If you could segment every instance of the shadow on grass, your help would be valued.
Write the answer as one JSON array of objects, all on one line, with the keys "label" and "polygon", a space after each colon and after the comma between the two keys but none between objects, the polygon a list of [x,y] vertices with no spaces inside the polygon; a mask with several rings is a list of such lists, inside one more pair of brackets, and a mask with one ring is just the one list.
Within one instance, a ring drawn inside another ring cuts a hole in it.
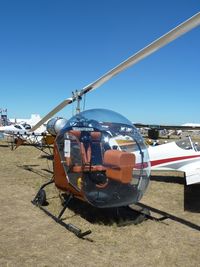
[{"label": "shadow on grass", "polygon": [[194,184],[192,185],[185,185],[184,188],[184,210],[197,213],[200,213],[200,184]]},{"label": "shadow on grass", "polygon": [[120,227],[125,226],[131,224],[138,224],[144,221],[146,218],[144,215],[132,209],[127,206],[126,207],[110,208],[99,208],[92,206],[88,203],[75,198],[73,198],[69,203],[68,208],[74,212],[74,213],[79,215],[90,223],[95,224],[111,225],[115,224]]},{"label": "shadow on grass", "polygon": [[166,212],[160,210],[147,205],[141,204],[143,203],[138,203],[137,205],[143,208],[147,208],[148,209],[152,212],[156,213],[162,216],[167,217],[167,218],[182,224],[198,231],[200,231],[200,225],[195,224],[189,221],[178,217]]},{"label": "shadow on grass", "polygon": [[152,175],[150,178],[151,181],[162,182],[179,184],[184,185],[184,210],[192,212],[200,213],[200,184],[186,185],[186,182],[184,177],[170,176],[165,175],[167,176]]},{"label": "shadow on grass", "polygon": [[185,185],[185,179],[182,177],[173,176],[169,176],[165,175],[167,176],[151,175],[150,178],[151,181],[162,182],[169,183],[173,183]]},{"label": "shadow on grass", "polygon": [[9,145],[5,144],[0,144],[0,147],[5,147],[9,148]]},{"label": "shadow on grass", "polygon": [[44,172],[49,173],[53,174],[53,172],[47,169],[45,169],[39,170],[35,168],[41,165],[18,165],[16,166],[25,170],[33,173],[41,177],[47,178],[46,174],[45,174],[41,171],[46,171]]}]

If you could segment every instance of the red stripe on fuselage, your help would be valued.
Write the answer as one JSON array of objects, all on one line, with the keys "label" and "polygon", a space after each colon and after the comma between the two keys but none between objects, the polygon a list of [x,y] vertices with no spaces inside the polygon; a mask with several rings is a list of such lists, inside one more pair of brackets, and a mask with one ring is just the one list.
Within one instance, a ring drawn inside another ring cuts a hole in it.
[{"label": "red stripe on fuselage", "polygon": [[151,162],[151,166],[154,166],[162,164],[171,163],[176,161],[180,161],[183,160],[196,158],[200,157],[200,155],[193,155],[191,156],[186,156],[178,157],[168,158],[157,160],[152,160]]}]

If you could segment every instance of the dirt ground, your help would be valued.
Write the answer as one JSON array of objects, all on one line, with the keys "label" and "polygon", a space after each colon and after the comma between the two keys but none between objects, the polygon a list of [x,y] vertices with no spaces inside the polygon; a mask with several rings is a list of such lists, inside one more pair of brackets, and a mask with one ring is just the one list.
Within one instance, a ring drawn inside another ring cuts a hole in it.
[{"label": "dirt ground", "polygon": [[[152,216],[164,219],[158,222],[149,219],[137,225],[129,225],[118,228],[117,223],[106,223],[106,218],[95,219],[95,212],[89,218],[83,214],[90,212],[88,207],[82,206],[75,202],[73,206],[64,213],[65,222],[74,224],[85,231],[89,229],[93,232],[86,240],[80,239],[53,220],[31,202],[39,187],[52,176],[52,162],[35,148],[28,146],[22,146],[15,151],[11,151],[4,143],[0,142],[0,266],[110,266],[200,266],[200,200],[199,196],[200,186],[185,188],[183,175],[173,177],[170,173],[163,175],[153,173],[150,185],[140,204],[150,209]],[[48,200],[49,204],[47,208],[56,215],[61,207],[57,191],[53,186],[49,191]]]}]

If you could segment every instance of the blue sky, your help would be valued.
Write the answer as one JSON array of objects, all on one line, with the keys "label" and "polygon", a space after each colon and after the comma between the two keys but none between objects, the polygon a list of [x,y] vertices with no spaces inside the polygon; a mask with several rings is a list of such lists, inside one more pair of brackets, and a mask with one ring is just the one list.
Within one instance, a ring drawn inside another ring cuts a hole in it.
[{"label": "blue sky", "polygon": [[[165,1],[155,0],[28,0],[0,0],[0,108],[7,108],[9,117],[16,117],[27,118],[33,113],[39,113],[42,117],[63,100],[71,96],[72,91],[81,89],[92,82],[142,48],[196,13],[200,11],[200,2],[195,0],[171,0]],[[200,27],[198,27],[112,79],[99,88],[86,95],[86,108],[105,108],[114,110],[122,114],[132,121],[137,122],[163,124],[180,124],[188,122],[200,122],[200,111],[199,107],[200,97],[200,52]],[[72,114],[75,106],[70,105],[57,115],[69,118]]]}]

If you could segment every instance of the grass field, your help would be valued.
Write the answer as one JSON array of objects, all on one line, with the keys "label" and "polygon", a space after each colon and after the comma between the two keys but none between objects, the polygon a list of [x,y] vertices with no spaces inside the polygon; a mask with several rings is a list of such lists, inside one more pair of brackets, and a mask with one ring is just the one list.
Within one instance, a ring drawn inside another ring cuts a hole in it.
[{"label": "grass field", "polygon": [[[55,222],[38,208],[32,205],[31,201],[42,183],[51,178],[52,174],[52,161],[31,146],[22,146],[15,151],[11,151],[2,141],[0,147],[0,266],[128,266],[200,266],[200,209],[199,186],[193,191],[185,188],[183,175],[168,173],[163,174],[159,173],[152,173],[150,186],[140,204],[150,209],[152,217],[161,218],[167,214],[167,218],[159,222],[149,219],[137,225],[130,225],[118,227],[116,222],[108,223],[101,211],[96,211],[75,201],[64,214],[65,222],[74,224],[83,230],[91,230],[90,241],[79,239],[73,234]],[[51,185],[47,191],[49,206],[47,207],[53,214],[57,215],[61,207],[58,191]]]}]

